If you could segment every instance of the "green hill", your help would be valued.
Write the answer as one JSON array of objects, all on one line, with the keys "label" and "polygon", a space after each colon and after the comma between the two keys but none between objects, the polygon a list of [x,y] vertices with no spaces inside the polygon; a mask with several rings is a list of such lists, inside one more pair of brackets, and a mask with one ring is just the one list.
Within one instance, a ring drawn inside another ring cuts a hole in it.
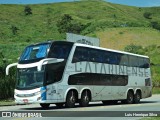
[{"label": "green hill", "polygon": [[[160,41],[160,7],[143,8],[133,7],[115,4],[110,3],[101,1],[78,1],[80,2],[58,3],[50,4],[28,5],[30,9],[28,12],[26,5],[0,5],[0,75],[3,75],[5,66],[10,63],[16,62],[21,53],[25,46],[30,44],[44,41],[49,40],[58,40],[65,39],[65,32],[71,32],[89,36],[97,37],[101,39],[100,43],[102,47],[104,47],[122,50],[128,45],[132,44],[139,45],[146,47],[152,45],[157,45],[156,50],[149,51],[148,54],[146,51],[144,54],[151,56],[152,63],[160,64],[160,61],[156,60],[160,58],[159,51]],[[160,81],[160,68],[153,69],[153,75],[154,81]],[[159,57],[154,57],[158,55]],[[5,77],[0,77],[3,79]],[[65,18],[65,20],[62,19]]]},{"label": "green hill", "polygon": [[[132,7],[114,4],[109,3],[100,1],[79,1],[81,2],[63,3],[48,4],[34,5],[29,5],[32,11],[32,14],[26,16],[24,11],[25,7],[24,5],[0,5],[0,46],[2,47],[6,45],[24,46],[27,44],[53,39],[55,40],[64,39],[65,35],[59,33],[57,26],[57,22],[61,19],[64,14],[69,14],[75,22],[80,23],[86,27],[80,32],[80,34],[92,36],[96,36],[102,39],[102,41],[111,41],[110,45],[115,38],[116,42],[119,38],[119,42],[125,38],[128,44],[132,43],[131,39],[139,41],[140,40],[143,44],[143,40],[147,38],[150,41],[154,40],[153,44],[157,44],[159,39],[159,34],[158,36],[159,31],[157,31],[151,27],[151,22],[160,22],[160,7],[148,8],[142,8]],[[144,13],[150,13],[149,19],[144,17]],[[103,38],[103,34],[108,35],[104,37]],[[19,52],[17,50],[16,53],[20,53],[21,49]],[[123,49],[124,45],[119,49]],[[114,34],[120,34],[115,36]],[[108,47],[107,45],[102,47]],[[8,55],[5,56],[8,58]],[[147,43],[150,44],[151,42]]]}]

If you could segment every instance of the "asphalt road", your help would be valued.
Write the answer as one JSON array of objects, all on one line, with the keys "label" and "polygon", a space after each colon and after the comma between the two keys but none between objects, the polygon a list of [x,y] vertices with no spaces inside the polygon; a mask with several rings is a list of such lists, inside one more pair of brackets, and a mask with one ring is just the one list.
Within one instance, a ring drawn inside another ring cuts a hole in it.
[{"label": "asphalt road", "polygon": [[[57,108],[54,104],[50,106],[50,108],[46,110],[42,109],[39,104],[22,105],[12,106],[6,106],[0,107],[1,114],[6,111],[9,112],[11,111],[13,116],[14,116],[18,115],[13,113],[18,113],[25,116],[25,115],[28,116],[28,115],[33,116],[31,115],[44,116],[41,118],[39,118],[38,119],[39,120],[43,119],[50,120],[56,119],[54,120],[70,120],[74,119],[79,120],[97,120],[104,119],[108,118],[112,120],[122,120],[126,119],[126,120],[130,119],[131,120],[135,120],[143,118],[143,116],[151,117],[152,116],[160,115],[160,95],[153,95],[152,97],[144,99],[143,98],[139,104],[122,104],[120,103],[112,105],[103,105],[102,102],[93,102],[87,107],[81,107],[77,104],[75,108]],[[3,118],[2,118],[1,116],[0,120],[2,119],[9,120],[34,120],[38,118],[26,117],[28,118],[7,117]]]}]

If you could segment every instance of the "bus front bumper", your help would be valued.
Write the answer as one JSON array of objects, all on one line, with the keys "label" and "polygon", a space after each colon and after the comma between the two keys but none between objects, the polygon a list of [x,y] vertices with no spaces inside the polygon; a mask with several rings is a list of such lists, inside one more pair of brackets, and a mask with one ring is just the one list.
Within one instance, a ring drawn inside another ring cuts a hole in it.
[{"label": "bus front bumper", "polygon": [[36,95],[38,96],[28,97],[20,97],[14,96],[15,100],[15,103],[18,104],[25,104],[38,103],[42,103],[41,96],[42,95]]}]

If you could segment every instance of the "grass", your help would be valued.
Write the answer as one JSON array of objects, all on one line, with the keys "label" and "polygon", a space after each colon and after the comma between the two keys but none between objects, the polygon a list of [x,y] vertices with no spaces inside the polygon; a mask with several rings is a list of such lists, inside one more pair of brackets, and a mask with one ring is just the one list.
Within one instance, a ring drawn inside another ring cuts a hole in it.
[{"label": "grass", "polygon": [[102,43],[100,43],[102,47],[105,47],[113,49],[124,50],[124,47],[131,44],[140,45],[142,45],[144,47],[154,44],[160,46],[160,41],[159,43],[160,38],[159,31],[156,30],[151,28],[139,27],[134,28],[132,27],[127,27],[123,28],[109,28],[103,31],[99,31],[96,33],[98,37],[101,41],[100,42]]},{"label": "grass", "polygon": [[153,87],[152,92],[152,94],[160,94],[160,87]]},{"label": "grass", "polygon": [[0,100],[0,107],[3,106],[11,106],[15,105],[15,104],[14,100]]},{"label": "grass", "polygon": [[141,120],[160,120],[160,117],[152,117],[148,118],[149,117],[140,119]]}]

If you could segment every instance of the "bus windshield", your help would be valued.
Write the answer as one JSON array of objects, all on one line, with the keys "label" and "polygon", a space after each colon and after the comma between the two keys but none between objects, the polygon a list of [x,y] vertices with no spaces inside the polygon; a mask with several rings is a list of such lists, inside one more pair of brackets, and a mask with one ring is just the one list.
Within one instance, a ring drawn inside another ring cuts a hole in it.
[{"label": "bus windshield", "polygon": [[37,71],[37,67],[33,67],[33,68],[18,69],[17,74],[17,86],[16,84],[17,89],[30,89],[42,86],[43,85],[44,77],[44,70],[43,70],[39,72]]},{"label": "bus windshield", "polygon": [[20,61],[24,61],[29,60],[38,59],[45,58],[47,54],[47,49],[49,48],[50,44],[40,44],[38,45],[34,45],[26,47],[26,48],[23,53],[20,59]]}]

